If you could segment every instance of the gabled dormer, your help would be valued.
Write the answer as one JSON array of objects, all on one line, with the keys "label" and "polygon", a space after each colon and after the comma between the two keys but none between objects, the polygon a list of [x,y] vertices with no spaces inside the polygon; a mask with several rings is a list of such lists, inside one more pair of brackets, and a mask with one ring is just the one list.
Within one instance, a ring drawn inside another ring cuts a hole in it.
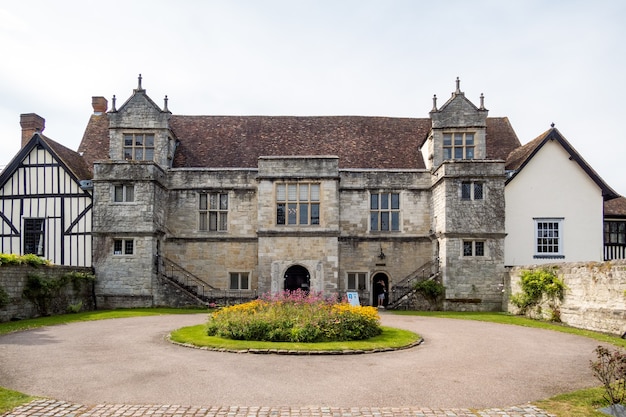
[{"label": "gabled dormer", "polygon": [[486,159],[486,132],[488,111],[484,106],[484,98],[481,93],[480,106],[476,107],[465,95],[460,89],[460,81],[457,76],[456,88],[451,97],[441,108],[437,108],[437,96],[433,96],[433,108],[430,113],[432,124],[431,134],[422,149],[422,153],[428,156],[425,163],[428,168],[435,169],[447,160],[467,160]]},{"label": "gabled dormer", "polygon": [[169,121],[171,114],[167,107],[168,102],[167,95],[164,100],[164,108],[162,109],[147,95],[146,90],[142,88],[142,78],[139,74],[137,88],[133,90],[132,96],[117,110],[114,95],[112,109],[108,112],[110,145],[109,150],[110,160],[148,161],[153,161],[163,168],[171,168],[176,144],[176,139],[169,126]]}]

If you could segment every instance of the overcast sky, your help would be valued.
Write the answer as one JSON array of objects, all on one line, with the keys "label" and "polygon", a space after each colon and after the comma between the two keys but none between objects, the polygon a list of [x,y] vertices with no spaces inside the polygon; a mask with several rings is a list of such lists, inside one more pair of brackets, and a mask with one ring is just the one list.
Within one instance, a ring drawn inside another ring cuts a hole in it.
[{"label": "overcast sky", "polygon": [[456,1],[380,0],[190,1],[0,0],[0,166],[7,164],[19,150],[21,135],[18,116],[23,113],[36,113],[46,119],[45,135],[76,151],[92,110],[91,96],[117,97],[118,108],[133,92],[140,72],[148,95],[162,107],[165,94],[174,115],[353,115],[428,118],[434,93],[442,105],[454,90],[457,75],[466,96],[477,105],[482,92],[491,117],[508,117],[523,144],[549,129],[552,122],[608,184],[621,194],[626,194],[626,139],[625,135],[626,19],[626,1],[568,1],[499,0]]}]

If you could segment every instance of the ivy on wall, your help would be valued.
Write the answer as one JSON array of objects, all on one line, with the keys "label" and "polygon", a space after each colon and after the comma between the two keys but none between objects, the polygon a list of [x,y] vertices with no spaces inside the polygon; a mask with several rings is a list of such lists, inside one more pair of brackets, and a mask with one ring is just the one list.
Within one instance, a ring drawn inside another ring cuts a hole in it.
[{"label": "ivy on wall", "polygon": [[93,274],[78,272],[69,272],[57,278],[45,278],[37,274],[29,274],[22,295],[23,297],[33,303],[40,315],[47,316],[54,313],[73,312],[81,311],[82,303],[76,304],[70,304],[66,293],[70,284],[76,299],[85,286],[96,280]]},{"label": "ivy on wall", "polygon": [[525,270],[521,272],[520,280],[521,292],[510,295],[510,302],[518,308],[520,314],[525,315],[535,313],[542,317],[541,303],[546,301],[550,310],[550,321],[560,321],[560,314],[558,306],[558,302],[563,300],[566,287],[563,280],[557,276],[555,267],[550,269],[545,269]]}]

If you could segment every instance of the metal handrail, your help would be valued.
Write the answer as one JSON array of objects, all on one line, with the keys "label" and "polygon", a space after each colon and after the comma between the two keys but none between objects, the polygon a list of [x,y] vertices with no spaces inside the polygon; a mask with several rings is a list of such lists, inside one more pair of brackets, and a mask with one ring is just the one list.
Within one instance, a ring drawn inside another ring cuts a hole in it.
[{"label": "metal handrail", "polygon": [[200,297],[203,298],[207,297],[211,290],[215,290],[215,288],[203,280],[174,262],[162,256],[156,255],[157,267],[160,275],[164,276],[184,287],[190,289],[194,287],[197,288],[193,292]]},{"label": "metal handrail", "polygon": [[391,302],[388,306],[388,308],[394,308],[408,295],[415,292],[414,285],[418,282],[436,278],[438,275],[439,264],[438,259],[434,259],[421,266],[406,277],[394,285],[391,290]]},{"label": "metal handrail", "polygon": [[167,258],[157,255],[156,258],[156,263],[159,275],[164,277],[174,282],[206,303],[211,303],[222,300],[230,303],[231,301],[240,302],[248,301],[257,298],[257,290],[227,289],[223,290],[214,287],[176,263]]}]

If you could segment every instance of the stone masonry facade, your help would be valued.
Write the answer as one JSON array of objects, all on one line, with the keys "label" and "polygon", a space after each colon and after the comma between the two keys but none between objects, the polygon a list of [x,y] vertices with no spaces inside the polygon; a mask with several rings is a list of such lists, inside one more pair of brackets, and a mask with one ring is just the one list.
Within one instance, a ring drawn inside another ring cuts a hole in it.
[{"label": "stone masonry facade", "polygon": [[[36,317],[40,315],[33,303],[23,297],[22,295],[26,285],[29,275],[36,275],[46,280],[58,279],[64,275],[76,272],[89,274],[93,273],[92,268],[60,266],[46,266],[34,267],[26,265],[2,265],[0,268],[0,275],[2,279],[1,285],[3,290],[7,293],[9,300],[9,304],[0,309],[0,322],[4,322],[17,319],[23,319]],[[93,293],[91,285],[82,285],[78,292],[74,291],[70,283],[64,290],[58,298],[56,298],[57,303],[65,302],[66,306],[82,304],[83,308],[88,310],[94,307]]]},{"label": "stone masonry facade", "polygon": [[[389,290],[428,265],[435,264],[439,274],[432,276],[446,287],[445,309],[498,311],[502,309],[505,162],[489,157],[486,141],[487,113],[482,104],[478,109],[458,90],[442,108],[431,111],[430,129],[423,128],[427,120],[410,121],[348,118],[334,133],[344,138],[326,154],[296,153],[288,147],[259,150],[256,162],[245,166],[188,166],[180,162],[227,152],[231,161],[243,160],[262,141],[273,141],[273,135],[302,140],[292,146],[324,140],[328,126],[316,127],[320,119],[283,119],[292,124],[275,133],[263,133],[264,124],[279,123],[275,119],[177,118],[154,103],[140,86],[120,108],[109,111],[101,131],[108,131],[108,156],[94,160],[93,193],[94,206],[93,223],[94,265],[98,278],[96,292],[100,305],[113,307],[168,304],[170,288],[159,274],[156,257],[165,257],[217,289],[252,289],[259,294],[297,288],[342,296],[348,291],[359,291],[363,304],[375,303],[377,281],[384,281]],[[389,162],[350,162],[361,156],[344,153],[340,146],[351,146],[372,132],[389,138],[379,145],[363,143],[354,152],[371,145],[373,158],[389,158]],[[414,135],[423,135],[424,140],[412,138],[412,149],[384,148],[395,136],[386,132],[384,123],[411,128]],[[227,131],[226,123],[246,123],[238,137],[207,139],[196,125],[202,123],[219,134]],[[444,155],[447,137],[468,133],[462,148],[467,157],[449,159]],[[132,201],[120,201],[116,193],[125,186],[135,191]],[[152,160],[144,161],[130,156],[129,152],[153,152]],[[345,139],[355,122],[362,123],[353,140]],[[223,210],[203,207],[216,199]],[[149,150],[142,138],[144,133],[151,136]],[[208,140],[216,140],[216,146],[205,152]],[[403,157],[415,162],[395,165]],[[475,190],[466,197],[467,183]],[[196,147],[192,152],[184,151],[185,146]],[[255,141],[242,142],[254,134]],[[194,125],[183,132],[181,126]],[[224,157],[219,164],[230,163]]]},{"label": "stone masonry facade", "polygon": [[[504,168],[501,162],[473,161],[444,164],[435,173],[434,177],[436,194],[434,208],[435,232],[438,236],[442,271],[446,284],[446,309],[471,311],[484,309],[499,310],[501,305],[501,296],[505,270],[502,261],[504,253]],[[463,183],[473,185],[479,183],[483,194],[481,199],[470,198],[463,198],[460,192]],[[483,249],[481,253],[475,253],[477,241]],[[464,251],[466,244],[473,252],[466,254]]]},{"label": "stone masonry facade", "polygon": [[[563,300],[558,305],[562,322],[570,326],[618,335],[626,335],[626,261],[620,261],[579,263],[559,263],[536,266],[515,267],[511,269],[506,288],[512,294],[520,292],[520,275],[522,271],[543,268],[554,269],[556,273],[564,282],[566,288]],[[547,315],[551,314],[551,309],[545,302],[542,306],[542,312]],[[516,307],[509,303],[508,312],[516,313]]]}]

